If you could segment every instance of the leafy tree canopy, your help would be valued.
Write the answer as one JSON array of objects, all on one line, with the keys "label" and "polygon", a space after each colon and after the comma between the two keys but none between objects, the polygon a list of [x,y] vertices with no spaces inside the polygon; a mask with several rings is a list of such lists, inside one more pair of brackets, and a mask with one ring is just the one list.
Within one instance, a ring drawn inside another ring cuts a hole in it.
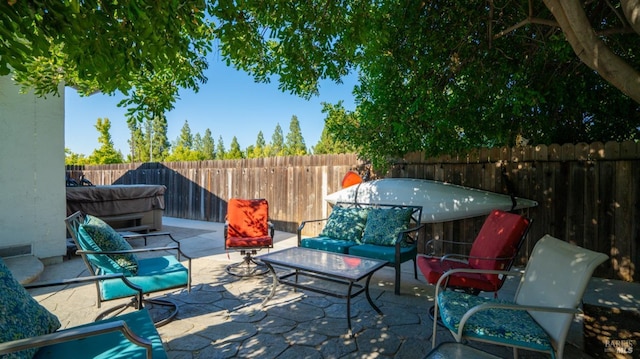
[{"label": "leafy tree canopy", "polygon": [[[318,142],[313,148],[313,154],[331,154],[352,153],[357,152],[357,147],[344,140],[339,140],[338,137],[348,137],[350,131],[345,131],[345,129],[351,126],[357,126],[357,120],[356,113],[350,113],[344,109],[342,102],[335,104],[323,103],[323,108],[322,112],[327,114],[324,127]],[[327,129],[332,127],[332,132]]]},{"label": "leafy tree canopy", "polygon": [[[519,136],[538,143],[638,138],[640,119],[640,21],[638,0],[624,0],[585,2],[578,0],[518,0],[469,2],[461,0],[371,2],[361,0],[321,1],[263,0],[227,1],[117,1],[44,0],[37,3],[23,0],[0,1],[0,75],[14,68],[16,80],[42,94],[54,91],[60,80],[85,92],[126,93],[130,119],[162,118],[178,96],[179,87],[197,90],[204,79],[205,58],[215,40],[224,61],[253,75],[258,82],[277,78],[281,89],[307,98],[318,93],[320,79],[338,80],[351,71],[359,71],[360,83],[354,90],[358,107],[345,123],[331,124],[330,133],[341,128],[337,139],[357,145],[359,153],[378,162],[418,149],[431,153],[450,152],[474,146],[509,145]],[[285,141],[271,141],[274,148]]]},{"label": "leafy tree canopy", "polygon": [[271,74],[279,74],[280,88],[302,95],[316,94],[319,79],[339,79],[346,71],[357,70],[361,80],[355,90],[357,111],[344,118],[346,122],[329,121],[328,128],[340,140],[356,145],[360,154],[378,164],[410,151],[424,150],[429,154],[450,153],[476,146],[513,145],[516,138],[524,138],[533,143],[567,142],[638,138],[640,121],[640,53],[634,50],[640,48],[640,19],[637,15],[638,0],[584,3],[578,0],[519,0],[470,2],[461,0],[372,2],[366,1],[270,1],[247,0],[242,2],[225,2],[214,5],[214,15],[217,20],[216,35],[221,41],[223,54],[231,64],[254,74],[257,80],[269,81]]},{"label": "leafy tree canopy", "polygon": [[202,73],[207,67],[205,57],[212,47],[212,28],[207,20],[208,6],[204,1],[164,1],[146,0],[124,1],[78,0],[46,0],[42,1],[6,0],[0,2],[0,75],[6,75],[13,69],[18,82],[40,94],[56,93],[59,82],[75,87],[84,95],[97,91],[110,94],[120,91],[129,97],[124,104],[139,116],[153,117],[171,109],[179,87],[197,90],[206,79]]}]

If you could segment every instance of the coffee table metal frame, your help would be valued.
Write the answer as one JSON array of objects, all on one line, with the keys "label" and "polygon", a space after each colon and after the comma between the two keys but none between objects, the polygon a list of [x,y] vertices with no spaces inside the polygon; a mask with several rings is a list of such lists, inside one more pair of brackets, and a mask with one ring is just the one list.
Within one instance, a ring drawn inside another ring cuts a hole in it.
[{"label": "coffee table metal frame", "polygon": [[[386,265],[387,261],[354,256],[298,247],[294,247],[273,252],[255,257],[266,265],[274,276],[273,284],[270,294],[262,301],[263,306],[274,296],[279,283],[339,298],[347,298],[347,313],[348,335],[353,337],[351,322],[351,298],[364,292],[370,305],[377,313],[382,315],[382,311],[378,308],[372,300],[369,291],[369,285],[373,273]],[[313,278],[319,281],[318,283],[329,283],[336,284],[335,288],[322,288],[318,285],[300,283],[298,278],[302,276]],[[290,269],[279,275],[274,267]],[[339,291],[338,288],[346,286],[346,292]],[[366,279],[365,284],[358,283]]]}]

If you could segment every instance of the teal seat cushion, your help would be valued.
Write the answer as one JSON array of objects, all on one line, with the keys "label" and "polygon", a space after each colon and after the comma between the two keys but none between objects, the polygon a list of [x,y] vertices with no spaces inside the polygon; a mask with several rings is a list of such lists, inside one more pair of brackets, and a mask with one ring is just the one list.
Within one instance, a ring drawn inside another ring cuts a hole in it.
[{"label": "teal seat cushion", "polygon": [[366,244],[372,244],[386,246],[394,246],[398,238],[400,232],[407,230],[411,219],[412,209],[380,208],[374,208],[369,212],[363,234],[362,238],[362,242]]},{"label": "teal seat cushion", "polygon": [[[129,358],[146,358],[146,352],[144,348],[136,345],[127,340],[120,332],[113,332],[43,347],[38,351],[34,357],[36,359],[61,358],[72,358],[77,357],[102,359]],[[161,339],[147,310],[143,309],[100,321],[100,323],[110,322],[118,320],[124,320],[132,331],[137,335],[152,342],[153,359],[162,359],[167,358]],[[88,323],[88,324],[72,328],[76,329],[88,326],[94,325],[97,323]]]},{"label": "teal seat cushion", "polygon": [[335,206],[330,215],[325,226],[319,235],[322,237],[327,237],[335,239],[340,239],[349,241],[360,242],[370,208],[346,208],[338,206]]},{"label": "teal seat cushion", "polygon": [[[98,218],[93,216],[87,215],[83,224],[79,226],[78,236],[83,238],[80,242],[81,247],[86,250],[109,251],[132,250],[131,246],[121,235],[105,222]],[[133,254],[114,254],[107,256],[118,265],[114,267],[112,263],[106,267],[110,271],[136,275],[138,268],[138,264],[137,257]]]},{"label": "teal seat cushion", "polygon": [[[188,280],[188,270],[179,262],[175,256],[170,255],[168,256],[149,258],[142,258],[138,260],[138,274],[135,276],[127,276],[127,279],[136,285],[142,288],[143,293],[149,293],[157,291],[187,286]],[[121,279],[111,279],[100,282],[101,295],[104,300],[109,300],[113,299],[134,296],[136,292],[125,284]]]},{"label": "teal seat cushion", "polygon": [[[50,312],[36,301],[13,276],[11,272],[0,258],[0,342],[4,342],[33,337],[51,333],[56,331],[61,325],[57,317]],[[34,348],[1,356],[4,358],[31,358],[38,348]]]},{"label": "teal seat cushion", "polygon": [[[508,345],[515,345],[536,350],[553,352],[550,339],[546,333],[525,310],[489,309],[475,314],[465,323],[464,336],[480,339],[487,339]],[[490,299],[450,290],[446,290],[438,294],[438,307],[446,327],[457,332],[462,316],[471,308],[487,302],[507,302],[494,299]]]},{"label": "teal seat cushion", "polygon": [[348,249],[359,244],[354,241],[350,241],[339,239],[335,239],[327,237],[314,237],[310,238],[305,238],[301,240],[300,246],[307,248],[321,250],[338,253],[346,254],[350,251]]},{"label": "teal seat cushion", "polygon": [[[395,264],[395,247],[389,246],[384,246],[368,244],[364,244],[356,246],[350,247],[348,254],[358,256],[383,260],[385,260],[392,264]],[[400,247],[400,264],[409,260],[414,260],[417,254],[417,249],[416,245],[411,247]]]}]

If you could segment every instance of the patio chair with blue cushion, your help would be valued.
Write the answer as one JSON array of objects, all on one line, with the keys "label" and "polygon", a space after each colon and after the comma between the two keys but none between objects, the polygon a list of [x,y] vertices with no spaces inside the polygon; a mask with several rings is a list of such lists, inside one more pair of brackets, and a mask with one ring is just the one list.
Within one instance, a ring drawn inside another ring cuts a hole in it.
[{"label": "patio chair with blue cushion", "polygon": [[[432,249],[433,254],[418,254],[417,259],[417,265],[429,284],[435,285],[441,276],[449,270],[458,268],[508,271],[516,261],[516,257],[528,233],[532,220],[518,214],[494,209],[486,218],[473,243],[438,239],[429,241],[425,246]],[[492,292],[497,293],[503,285],[507,277],[494,274],[462,272],[457,274],[448,276],[447,287],[477,295],[481,292]],[[437,246],[443,248],[447,244],[460,248],[466,245],[472,245],[468,255],[449,253],[438,256],[434,254]],[[433,319],[434,306],[429,311],[431,319]]]},{"label": "patio chair with blue cushion", "polygon": [[[124,359],[133,358],[160,359],[167,358],[161,339],[146,309],[142,309],[97,322],[59,330],[61,324],[57,317],[37,302],[13,276],[0,258],[0,308],[3,312],[0,316],[0,358],[73,358],[78,357],[108,359],[120,358]],[[65,285],[94,281],[106,277],[85,277],[62,281],[30,285],[25,286],[31,288]],[[113,274],[106,276],[112,280],[124,280],[124,274]],[[142,296],[141,291],[137,291],[137,295]]]},{"label": "patio chair with blue cushion", "polygon": [[[472,269],[453,269],[441,276],[436,285],[436,295],[435,317],[439,313],[443,323],[452,333],[456,341],[460,342],[464,339],[475,340],[513,347],[516,358],[518,348],[549,353],[552,358],[562,358],[568,331],[580,304],[587,285],[595,268],[608,259],[607,255],[585,249],[546,235],[536,243],[524,272]],[[449,276],[458,274],[463,272],[503,274],[504,275],[522,275],[521,280],[513,301],[482,297],[447,289],[443,286]],[[437,322],[434,320],[432,346],[436,346]]]},{"label": "patio chair with blue cushion", "polygon": [[[184,254],[180,247],[180,242],[170,237],[174,241],[175,245],[151,248],[133,249],[129,243],[105,222],[96,217],[76,212],[64,220],[78,249],[77,254],[81,255],[92,276],[96,276],[115,273],[124,275],[124,280],[116,279],[100,280],[96,282],[97,296],[97,304],[99,308],[102,302],[123,298],[131,298],[130,302],[109,309],[99,315],[97,319],[101,319],[119,311],[123,311],[126,307],[133,306],[139,309],[146,303],[168,308],[169,313],[159,318],[154,318],[157,326],[164,325],[173,319],[178,311],[177,304],[168,299],[144,298],[140,301],[132,287],[139,287],[145,295],[178,288],[186,288],[190,293],[191,287],[191,258]],[[177,254],[142,258],[138,254],[153,252],[167,252],[173,252]],[[179,261],[184,257],[187,261],[187,268]]]},{"label": "patio chair with blue cushion", "polygon": [[[417,258],[417,265],[429,284],[435,285],[441,276],[449,270],[459,268],[493,270],[510,270],[529,230],[532,220],[515,213],[511,213],[500,210],[493,210],[486,218],[473,243],[443,240],[434,240],[427,243],[427,247],[443,246],[447,243],[457,246],[472,245],[468,255],[462,254],[426,255],[421,253]],[[464,272],[448,276],[447,288],[455,288],[476,295],[482,292],[496,292],[501,289],[506,277],[492,274]]]}]

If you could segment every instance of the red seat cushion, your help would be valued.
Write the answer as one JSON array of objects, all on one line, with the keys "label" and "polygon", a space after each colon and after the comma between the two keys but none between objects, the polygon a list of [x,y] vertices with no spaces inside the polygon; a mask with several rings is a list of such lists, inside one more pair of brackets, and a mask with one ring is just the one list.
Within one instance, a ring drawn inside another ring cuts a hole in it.
[{"label": "red seat cushion", "polygon": [[[476,258],[471,258],[467,264],[449,260],[441,262],[439,257],[418,257],[417,264],[429,283],[435,284],[442,274],[450,269],[457,268],[504,270],[511,264],[511,257],[516,255],[529,223],[528,219],[519,215],[499,210],[494,210],[487,217],[471,248],[469,255]],[[449,285],[453,286],[478,289],[484,291],[496,291],[502,286],[501,276],[488,274],[465,274],[454,275],[449,281]],[[505,258],[500,260],[496,259],[481,259],[484,258]]]},{"label": "red seat cushion", "polygon": [[272,245],[272,238],[269,236],[262,237],[227,237],[226,243],[228,247],[267,247]]},{"label": "red seat cushion", "polygon": [[229,200],[227,210],[227,230],[226,247],[263,247],[272,245],[272,239],[269,234],[269,227],[268,220],[269,216],[268,203],[265,199],[236,199],[234,198]]},{"label": "red seat cushion", "polygon": [[[442,274],[451,269],[466,268],[471,268],[465,263],[449,260],[441,262],[440,257],[433,257],[417,256],[417,266],[424,275],[427,281],[432,284],[436,284]],[[491,292],[499,289],[496,284],[483,275],[475,273],[464,273],[457,275],[453,275],[449,277],[448,285],[453,287],[474,288],[483,291]]]}]

